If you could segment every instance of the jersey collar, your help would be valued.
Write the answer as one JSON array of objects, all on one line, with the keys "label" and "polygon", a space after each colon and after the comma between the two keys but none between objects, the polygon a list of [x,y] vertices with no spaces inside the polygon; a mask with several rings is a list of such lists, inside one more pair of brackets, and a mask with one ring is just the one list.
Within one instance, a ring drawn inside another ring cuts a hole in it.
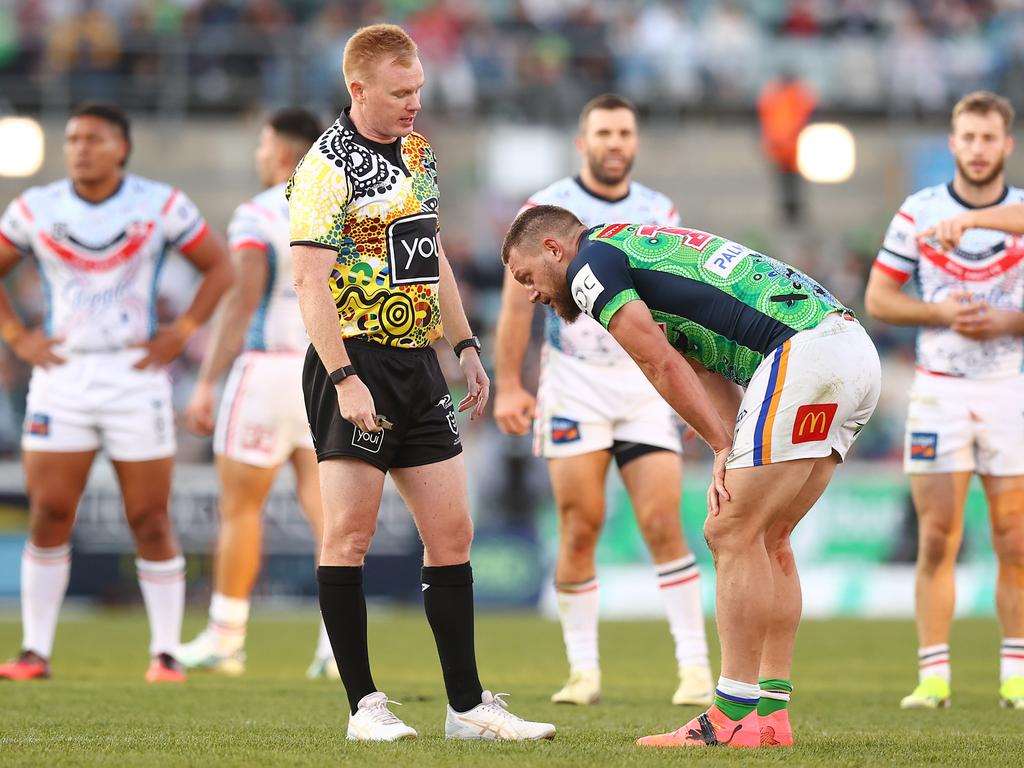
[{"label": "jersey collar", "polygon": [[1001,204],[1005,201],[1009,193],[1009,188],[1005,183],[1001,193],[997,199],[983,205],[974,205],[964,200],[955,192],[953,183],[949,182],[946,186],[948,193],[957,203],[966,208],[973,209],[985,208]]},{"label": "jersey collar", "polygon": [[589,189],[583,182],[580,176],[574,176],[573,180],[583,192],[592,197],[606,203],[618,203],[628,198],[631,192],[632,186],[628,190],[625,195],[617,198],[610,198],[599,194]]},{"label": "jersey collar", "polygon": [[69,177],[67,180],[72,193],[78,200],[88,205],[96,207],[100,206],[118,196],[124,187],[126,176],[122,175],[119,184],[111,194],[101,200],[97,201],[89,200],[83,197],[78,193],[74,183]]},{"label": "jersey collar", "polygon": [[352,132],[357,143],[375,152],[399,167],[408,176],[409,172],[405,165],[402,150],[403,137],[398,137],[394,142],[386,144],[370,140],[361,134],[352,120],[350,114],[351,107],[346,107],[339,117],[339,121],[344,127]]},{"label": "jersey collar", "polygon": [[606,225],[600,224],[583,231],[578,237],[576,243],[576,254],[570,264],[570,270],[572,264],[578,259],[580,252],[586,244],[590,242],[589,238],[591,234],[602,229]]}]

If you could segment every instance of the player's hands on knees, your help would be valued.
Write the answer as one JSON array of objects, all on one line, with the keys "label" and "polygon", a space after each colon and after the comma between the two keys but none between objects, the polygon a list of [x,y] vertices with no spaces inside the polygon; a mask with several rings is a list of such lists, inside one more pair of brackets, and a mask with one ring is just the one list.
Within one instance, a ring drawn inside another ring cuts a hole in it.
[{"label": "player's hands on knees", "polygon": [[529,431],[536,408],[536,398],[519,384],[499,385],[496,392],[494,404],[494,416],[500,430],[506,434],[519,435],[525,434]]},{"label": "player's hands on knees", "polygon": [[721,509],[722,502],[731,500],[731,496],[726,488],[725,482],[726,462],[732,449],[731,445],[715,452],[712,473],[712,477],[707,496],[708,510],[709,515],[717,516]]},{"label": "player's hands on knees", "polygon": [[925,239],[931,238],[937,241],[945,251],[956,249],[966,229],[970,229],[972,225],[969,213],[959,215],[943,220],[919,233],[919,237]]},{"label": "player's hands on knees", "polygon": [[473,406],[471,421],[482,415],[489,397],[490,381],[476,350],[471,348],[463,351],[459,358],[460,366],[466,378],[468,393],[458,404],[458,411],[462,412]]},{"label": "player's hands on knees", "polygon": [[196,385],[191,398],[185,410],[185,422],[188,429],[195,434],[208,437],[214,430],[214,388],[210,382],[200,381]]},{"label": "player's hands on knees", "polygon": [[147,341],[133,346],[146,350],[144,357],[134,364],[133,368],[141,370],[151,367],[161,368],[167,366],[183,352],[187,339],[175,325],[164,325],[159,327],[153,337]]},{"label": "player's hands on knees", "polygon": [[336,386],[339,410],[343,417],[365,432],[379,432],[382,428],[375,420],[375,407],[371,393],[358,376],[353,375],[345,378]]},{"label": "player's hands on knees", "polygon": [[49,367],[51,365],[59,365],[65,363],[65,359],[59,356],[53,351],[53,347],[60,343],[63,339],[50,338],[39,328],[23,331],[10,345],[12,352],[21,360],[33,366]]}]

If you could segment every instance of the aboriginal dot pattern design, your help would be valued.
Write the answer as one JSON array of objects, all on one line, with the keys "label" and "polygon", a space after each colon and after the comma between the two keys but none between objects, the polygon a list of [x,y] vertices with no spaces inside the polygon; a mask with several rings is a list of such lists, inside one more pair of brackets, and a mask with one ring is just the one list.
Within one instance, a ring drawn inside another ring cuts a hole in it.
[{"label": "aboriginal dot pattern design", "polygon": [[[650,270],[676,275],[713,286],[728,296],[797,331],[814,328],[830,313],[846,310],[844,306],[816,281],[790,266],[721,237],[694,230],[630,226],[594,230],[590,237],[615,245],[626,254],[630,268]],[[747,384],[764,358],[764,354],[684,317],[666,312],[652,311],[655,321],[663,325],[669,342],[684,354],[695,359],[707,368],[743,385]],[[627,292],[607,304],[602,313],[609,318],[623,304],[635,297],[635,293]],[[728,271],[715,269],[716,263],[728,265]],[[724,254],[730,257],[724,262],[718,257]]]},{"label": "aboriginal dot pattern design", "polygon": [[438,282],[392,284],[387,244],[388,226],[401,218],[438,212],[437,164],[430,144],[416,132],[400,140],[400,166],[368,142],[360,140],[346,116],[335,122],[302,160],[288,185],[291,242],[321,245],[337,251],[336,265],[329,279],[344,338],[360,338],[389,346],[414,348],[428,346],[442,335]]}]

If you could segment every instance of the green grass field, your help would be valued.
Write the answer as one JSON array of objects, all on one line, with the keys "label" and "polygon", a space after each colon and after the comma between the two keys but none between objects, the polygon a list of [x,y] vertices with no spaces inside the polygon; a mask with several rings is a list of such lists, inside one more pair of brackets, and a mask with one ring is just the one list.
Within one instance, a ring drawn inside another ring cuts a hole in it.
[{"label": "green grass field", "polygon": [[[377,685],[402,704],[397,713],[420,732],[419,740],[391,745],[350,744],[344,740],[345,711],[340,683],[303,679],[315,639],[314,620],[292,614],[260,619],[258,610],[249,632],[247,676],[235,680],[195,672],[185,687],[149,687],[142,681],[148,632],[142,611],[93,614],[68,620],[59,628],[51,681],[0,685],[0,766],[126,765],[497,766],[640,766],[699,762],[813,766],[942,765],[969,766],[1024,765],[1024,712],[1007,712],[996,707],[998,630],[994,621],[958,621],[953,635],[954,708],[940,712],[900,712],[896,702],[914,685],[915,639],[910,622],[829,621],[805,623],[799,639],[792,715],[798,746],[791,750],[646,750],[633,746],[635,736],[678,726],[696,711],[669,705],[675,674],[667,628],[659,622],[608,622],[602,625],[604,701],[587,709],[548,704],[548,696],[563,681],[564,663],[557,625],[533,617],[484,615],[478,621],[478,652],[485,686],[512,693],[510,703],[517,714],[555,722],[560,730],[554,742],[531,744],[447,743],[443,738],[444,698],[431,635],[420,613],[371,614],[370,639]],[[21,631],[14,614],[0,619],[0,648],[7,655],[17,648]],[[188,639],[199,629],[203,616],[191,613],[184,629]]]}]

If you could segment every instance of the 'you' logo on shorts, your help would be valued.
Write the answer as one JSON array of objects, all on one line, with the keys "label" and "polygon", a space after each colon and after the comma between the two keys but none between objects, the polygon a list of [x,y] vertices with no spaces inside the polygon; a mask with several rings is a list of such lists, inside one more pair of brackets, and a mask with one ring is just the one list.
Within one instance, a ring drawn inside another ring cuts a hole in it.
[{"label": "'you' logo on shorts", "polygon": [[352,445],[372,453],[377,453],[380,451],[384,437],[384,430],[376,432],[367,432],[355,426],[353,433],[352,440]]}]

